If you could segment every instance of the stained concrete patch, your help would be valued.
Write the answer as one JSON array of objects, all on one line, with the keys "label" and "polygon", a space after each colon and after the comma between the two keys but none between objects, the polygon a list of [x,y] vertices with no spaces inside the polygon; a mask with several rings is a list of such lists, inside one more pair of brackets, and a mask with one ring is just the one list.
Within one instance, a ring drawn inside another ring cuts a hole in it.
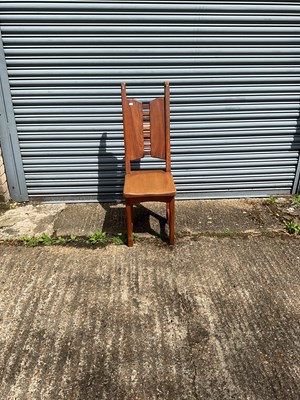
[{"label": "stained concrete patch", "polygon": [[283,220],[292,220],[299,224],[300,222],[300,204],[292,204],[292,203],[291,199],[287,199],[284,198],[280,199],[276,199],[276,201],[273,207],[279,212]]},{"label": "stained concrete patch", "polygon": [[265,205],[265,200],[261,199],[225,199],[223,200],[195,201],[188,201],[184,203],[180,210],[180,215],[177,214],[178,222],[178,229],[185,232],[224,232],[228,231],[237,232],[258,232],[268,230],[279,230],[283,228],[281,224]]},{"label": "stained concrete patch", "polygon": [[56,218],[58,218],[60,212],[66,208],[66,204],[31,205],[29,205],[6,211],[4,214],[0,215],[0,240],[12,239],[24,236],[42,235],[42,233],[46,233],[52,235],[54,231],[54,223]]}]

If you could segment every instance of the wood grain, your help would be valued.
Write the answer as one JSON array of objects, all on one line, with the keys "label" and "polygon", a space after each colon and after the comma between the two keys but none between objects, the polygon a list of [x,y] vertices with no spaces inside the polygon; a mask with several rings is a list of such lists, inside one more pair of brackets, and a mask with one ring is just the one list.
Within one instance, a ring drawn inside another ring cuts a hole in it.
[{"label": "wood grain", "polygon": [[176,191],[176,190],[172,174],[161,170],[150,170],[146,171],[133,171],[125,176],[124,193],[125,198],[128,197],[139,197],[143,196],[147,197],[160,195],[163,196],[174,196]]}]

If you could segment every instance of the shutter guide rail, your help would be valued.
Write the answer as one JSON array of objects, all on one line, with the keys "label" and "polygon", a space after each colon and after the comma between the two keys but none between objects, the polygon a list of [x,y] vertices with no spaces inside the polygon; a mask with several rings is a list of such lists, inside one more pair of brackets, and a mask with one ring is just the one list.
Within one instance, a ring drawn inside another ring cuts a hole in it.
[{"label": "shutter guide rail", "polygon": [[0,144],[5,165],[6,172],[10,195],[13,201],[28,201],[28,195],[20,149],[12,102],[8,77],[7,72],[1,32],[0,29]]}]

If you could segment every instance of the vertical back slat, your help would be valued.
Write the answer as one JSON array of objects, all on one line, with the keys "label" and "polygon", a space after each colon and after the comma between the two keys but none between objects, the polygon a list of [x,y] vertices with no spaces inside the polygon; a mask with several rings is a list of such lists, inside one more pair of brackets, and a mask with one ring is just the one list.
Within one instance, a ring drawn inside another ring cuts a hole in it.
[{"label": "vertical back slat", "polygon": [[143,112],[142,103],[134,99],[127,99],[126,94],[126,84],[123,82],[121,86],[122,90],[122,101],[123,121],[124,131],[125,151],[126,169],[126,173],[130,173],[130,161],[144,157],[144,149],[143,126]]},{"label": "vertical back slat", "polygon": [[164,159],[166,158],[166,148],[165,125],[165,111],[164,98],[158,98],[150,101],[150,124],[151,146],[151,156],[154,157]]},{"label": "vertical back slat", "polygon": [[165,156],[166,162],[166,170],[167,172],[171,172],[171,164],[170,143],[170,88],[169,81],[165,81],[164,91],[164,95],[165,109],[164,107],[165,115],[165,141],[166,145],[165,146],[166,152]]},{"label": "vertical back slat", "polygon": [[129,129],[130,139],[130,159],[133,160],[141,158],[144,156],[144,149],[143,126],[143,117],[142,104],[140,101],[133,99],[127,99],[127,108],[128,118],[130,130]]}]

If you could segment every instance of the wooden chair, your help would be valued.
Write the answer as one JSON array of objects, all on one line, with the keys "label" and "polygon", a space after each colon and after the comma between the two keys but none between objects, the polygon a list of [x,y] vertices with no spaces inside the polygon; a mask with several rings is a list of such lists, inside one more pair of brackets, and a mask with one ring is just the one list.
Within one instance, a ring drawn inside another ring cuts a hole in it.
[{"label": "wooden chair", "polygon": [[[123,193],[126,204],[126,211],[128,238],[128,246],[132,248],[133,244],[132,229],[133,231],[133,204],[149,201],[157,201],[166,203],[166,216],[169,227],[169,241],[170,245],[174,244],[175,195],[176,191],[173,178],[171,171],[170,148],[170,95],[169,82],[165,82],[164,97],[154,99],[148,103],[143,103],[135,99],[128,99],[126,95],[126,83],[121,83],[122,93],[122,103],[125,151],[126,174]],[[148,156],[165,160],[165,170],[131,170],[131,161],[142,158]]]}]

